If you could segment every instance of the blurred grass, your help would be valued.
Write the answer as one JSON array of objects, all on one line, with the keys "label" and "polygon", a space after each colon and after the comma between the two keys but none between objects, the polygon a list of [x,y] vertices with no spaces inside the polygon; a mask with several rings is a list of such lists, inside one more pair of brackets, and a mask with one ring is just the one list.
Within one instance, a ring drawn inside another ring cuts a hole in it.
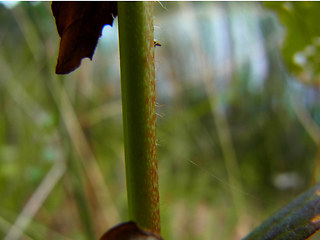
[{"label": "blurred grass", "polygon": [[[166,2],[166,11],[159,4],[155,4],[156,38],[163,46],[156,49],[156,67],[157,71],[159,162],[161,214],[164,239],[238,239],[246,234],[255,226],[299,192],[306,188],[311,180],[318,147],[316,130],[319,123],[319,94],[317,89],[304,86],[289,78],[281,61],[279,47],[283,34],[274,15],[262,9],[259,3],[182,3]],[[22,2],[10,10],[0,3],[0,64],[1,68],[0,87],[0,195],[0,239],[5,238],[19,216],[30,221],[23,230],[21,239],[81,239],[98,238],[105,230],[121,221],[127,220],[127,213],[124,170],[118,53],[116,22],[113,28],[106,28],[97,48],[93,61],[83,60],[80,68],[68,76],[55,76],[54,71],[59,41],[49,3]],[[51,186],[46,192],[40,187],[46,177]],[[295,178],[280,182],[275,180],[291,175]],[[49,174],[54,168],[59,174],[53,176]],[[33,197],[37,190],[43,198]]]}]

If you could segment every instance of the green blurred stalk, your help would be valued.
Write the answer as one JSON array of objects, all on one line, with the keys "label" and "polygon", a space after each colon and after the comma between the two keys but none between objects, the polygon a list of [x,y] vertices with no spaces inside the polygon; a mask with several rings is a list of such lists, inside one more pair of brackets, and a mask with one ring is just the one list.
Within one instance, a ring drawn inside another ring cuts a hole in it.
[{"label": "green blurred stalk", "polygon": [[124,137],[126,175],[128,206],[130,220],[137,222],[140,227],[148,229],[156,233],[160,233],[159,198],[157,166],[156,125],[156,103],[155,84],[153,22],[153,2],[118,2],[119,33],[120,55],[121,82]]},{"label": "green blurred stalk", "polygon": [[70,180],[72,187],[77,206],[80,219],[82,223],[84,229],[83,234],[87,240],[91,240],[96,238],[95,236],[93,223],[88,202],[86,198],[86,195],[84,191],[84,185],[82,177],[83,175],[81,168],[80,161],[73,156],[73,154],[72,149],[69,153],[69,168],[68,177]]}]

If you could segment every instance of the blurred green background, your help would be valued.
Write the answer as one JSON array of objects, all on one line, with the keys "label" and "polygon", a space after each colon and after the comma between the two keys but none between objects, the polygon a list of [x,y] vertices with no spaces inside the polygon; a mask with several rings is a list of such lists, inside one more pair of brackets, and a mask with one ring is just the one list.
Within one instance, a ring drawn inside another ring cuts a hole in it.
[{"label": "blurred green background", "polygon": [[[162,46],[155,48],[158,125],[159,168],[162,232],[164,239],[240,239],[272,213],[310,186],[317,178],[317,163],[320,135],[320,95],[316,72],[308,75],[315,66],[309,64],[307,71],[300,70],[305,78],[295,78],[287,71],[282,59],[282,46],[286,43],[285,34],[289,32],[294,42],[294,33],[281,25],[277,15],[258,2],[163,2],[164,7],[155,2],[155,37]],[[80,68],[66,76],[54,75],[59,40],[49,2],[23,2],[17,3],[1,2],[0,7],[0,233],[0,239],[56,239],[98,239],[108,228],[127,219],[127,212],[121,111],[117,19],[112,27],[106,25],[92,61],[84,59]],[[278,3],[276,8],[290,12],[290,4]],[[314,63],[320,59],[313,54],[310,62]],[[295,62],[302,64],[301,58],[302,51]],[[320,8],[318,4],[311,8],[318,12]]]}]

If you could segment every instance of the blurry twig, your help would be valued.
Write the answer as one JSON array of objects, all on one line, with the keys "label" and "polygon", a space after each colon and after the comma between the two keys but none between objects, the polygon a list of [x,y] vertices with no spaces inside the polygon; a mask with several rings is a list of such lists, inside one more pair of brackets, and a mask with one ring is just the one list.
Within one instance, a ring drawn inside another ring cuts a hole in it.
[{"label": "blurry twig", "polygon": [[16,240],[20,238],[24,231],[28,226],[32,219],[40,208],[52,190],[61,178],[65,172],[66,168],[64,161],[60,159],[55,163],[50,170],[31,197],[20,213],[15,222],[11,227],[9,231],[3,240]]},{"label": "blurry twig", "polygon": [[[198,59],[194,62],[198,62],[201,67],[200,78],[203,79],[206,91],[208,96],[213,96],[210,102],[212,113],[216,126],[218,136],[221,146],[225,161],[228,176],[229,184],[241,190],[242,190],[239,168],[237,163],[236,154],[233,146],[231,133],[228,124],[227,117],[223,111],[219,111],[217,106],[218,106],[219,97],[215,80],[210,62],[204,49],[201,48],[198,43],[201,42],[201,34],[196,30],[200,29],[196,26],[192,27],[194,28],[193,36],[191,40],[194,51],[197,53],[197,57]],[[232,191],[233,200],[237,214],[237,223],[241,217],[245,217],[246,210],[245,202],[242,195],[235,191]],[[190,4],[182,4],[183,8],[187,15],[192,19],[191,23],[197,23],[196,18],[193,12]]]},{"label": "blurry twig", "polygon": [[291,97],[290,97],[293,109],[298,119],[309,135],[314,142],[319,145],[320,143],[320,128],[315,122],[312,118],[310,114],[307,110],[301,103],[301,102],[291,95]]},{"label": "blurry twig", "polygon": [[[12,225],[12,224],[2,217],[0,215],[0,230],[3,232],[7,232],[9,228],[10,229]],[[31,238],[25,234],[24,233],[23,238],[27,240],[31,240]]]},{"label": "blurry twig", "polygon": [[[63,120],[64,121],[73,146],[75,150],[78,154],[82,162],[83,168],[88,177],[91,186],[94,191],[94,195],[99,203],[99,208],[101,211],[97,214],[104,219],[95,220],[96,226],[99,222],[103,227],[105,231],[109,222],[113,223],[118,221],[119,217],[115,207],[111,200],[108,188],[104,182],[103,176],[92,151],[82,129],[70,100],[64,88],[59,85],[55,76],[51,72],[49,82],[49,88],[59,110]],[[23,8],[18,8],[14,13],[18,23],[36,62],[40,65],[42,64],[41,57],[44,47],[38,34],[29,17]],[[98,121],[97,116],[93,120]]]},{"label": "blurry twig", "polygon": [[[58,159],[34,193],[29,200],[20,213],[15,222],[10,228],[7,234],[4,239],[8,240],[12,240],[19,239],[32,220],[34,216],[40,208],[52,190],[63,175],[66,169],[66,167],[63,159]],[[38,126],[42,126],[42,120],[48,117],[48,113],[42,109],[42,108],[27,92],[16,79],[9,65],[0,57],[0,65],[3,66],[2,73],[2,79],[1,83],[6,87],[7,91],[11,96],[16,103]],[[57,136],[56,132],[54,135]]]},{"label": "blurry twig", "polygon": [[49,114],[45,111],[43,109],[39,103],[35,101],[33,97],[23,88],[19,82],[15,77],[12,70],[8,64],[0,56],[0,64],[2,67],[1,74],[2,72],[2,77],[0,78],[0,82],[2,86],[6,87],[7,91],[11,96],[14,101],[24,112],[27,115],[35,122],[40,126],[43,120],[47,118]]},{"label": "blurry twig", "polygon": [[120,115],[121,113],[121,102],[122,101],[118,100],[111,103],[109,103],[102,105],[95,109],[89,112],[84,116],[81,119],[81,123],[86,126],[89,127],[90,125],[90,127],[102,121],[103,120],[116,115]]},{"label": "blurry twig", "polygon": [[37,63],[42,63],[40,59],[41,59],[41,52],[44,48],[42,43],[39,37],[38,36],[36,29],[30,18],[21,4],[20,4],[16,6],[18,7],[13,8],[12,12],[15,19],[21,30],[29,48],[32,53],[32,55]]},{"label": "blurry twig", "polygon": [[301,103],[298,99],[291,94],[290,98],[292,107],[297,117],[301,124],[305,129],[306,131],[317,146],[317,153],[314,165],[311,183],[317,182],[319,180],[320,164],[320,128],[312,118],[310,114],[307,110]]},{"label": "blurry twig", "polygon": [[[118,212],[115,209],[114,204],[111,199],[109,190],[107,186],[105,185],[103,176],[88,142],[81,127],[78,119],[75,113],[71,103],[63,86],[60,90],[61,91],[59,100],[57,99],[58,106],[65,124],[73,146],[75,150],[80,158],[83,165],[86,173],[93,189],[104,219],[101,224],[103,224],[105,229],[109,224],[117,222],[119,218]],[[56,98],[59,94],[55,94]]]}]

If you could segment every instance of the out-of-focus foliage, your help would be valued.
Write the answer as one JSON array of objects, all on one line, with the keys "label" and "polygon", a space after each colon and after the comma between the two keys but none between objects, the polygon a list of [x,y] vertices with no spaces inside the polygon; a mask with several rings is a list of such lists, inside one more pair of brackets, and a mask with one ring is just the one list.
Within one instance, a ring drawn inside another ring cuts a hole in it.
[{"label": "out-of-focus foliage", "polygon": [[[320,136],[320,93],[313,85],[306,86],[295,79],[289,78],[283,66],[280,49],[284,36],[280,24],[274,14],[264,9],[260,3],[248,2],[165,2],[165,9],[155,2],[155,36],[162,47],[155,47],[158,113],[159,166],[162,231],[163,239],[240,239],[277,209],[308,186],[314,169]],[[18,217],[25,214],[30,217],[31,222],[23,227],[23,238],[28,239],[90,239],[97,238],[111,226],[127,220],[123,149],[117,28],[117,18],[112,28],[108,26],[104,28],[92,61],[82,61],[81,67],[69,75],[62,77],[54,74],[59,42],[49,2],[22,2],[10,9],[0,3],[0,111],[0,239],[5,238]],[[27,206],[37,207],[33,214],[22,210]]]},{"label": "out-of-focus foliage", "polygon": [[264,5],[276,12],[286,31],[286,35],[283,46],[283,57],[290,71],[297,75],[300,80],[306,83],[313,84],[319,87],[320,81],[320,27],[318,23],[320,20],[319,10],[320,11],[320,2],[309,2],[306,1],[302,2],[265,2]]}]

